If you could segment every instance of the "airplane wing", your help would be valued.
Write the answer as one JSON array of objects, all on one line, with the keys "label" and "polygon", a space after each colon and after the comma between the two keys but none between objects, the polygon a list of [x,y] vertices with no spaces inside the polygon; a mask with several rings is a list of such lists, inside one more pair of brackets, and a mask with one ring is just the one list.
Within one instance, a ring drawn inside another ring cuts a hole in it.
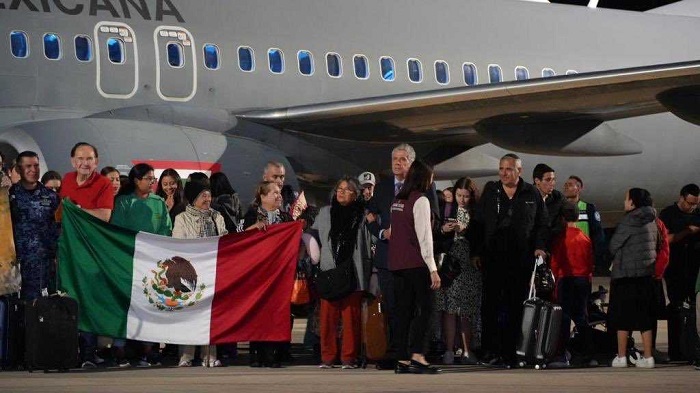
[{"label": "airplane wing", "polygon": [[[474,129],[487,140],[499,144],[498,140],[513,135],[514,131],[533,136],[555,134],[562,140],[553,144],[562,147],[601,125],[605,121],[670,111],[689,122],[700,123],[700,61],[694,61],[526,80],[453,88],[276,109],[253,111],[236,116],[241,119],[298,132],[335,138],[378,142],[419,141],[468,133]],[[623,138],[608,131],[599,142],[606,144],[612,142],[625,144]],[[633,154],[637,145],[626,151],[608,154]]]}]

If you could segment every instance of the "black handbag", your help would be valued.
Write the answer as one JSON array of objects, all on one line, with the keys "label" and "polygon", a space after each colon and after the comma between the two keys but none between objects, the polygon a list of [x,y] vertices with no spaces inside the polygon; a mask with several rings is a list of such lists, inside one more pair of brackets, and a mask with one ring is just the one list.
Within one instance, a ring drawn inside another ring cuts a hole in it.
[{"label": "black handbag", "polygon": [[316,275],[315,283],[318,294],[322,299],[333,301],[341,299],[354,292],[357,288],[357,279],[353,262],[354,261],[350,260],[335,268],[325,271],[319,271]]},{"label": "black handbag", "polygon": [[449,253],[440,254],[441,262],[438,269],[438,273],[440,277],[441,283],[441,288],[446,288],[450,286],[454,280],[458,277],[462,270],[460,263],[455,259],[451,257]]},{"label": "black handbag", "polygon": [[535,272],[534,283],[537,293],[543,296],[548,296],[552,294],[555,290],[555,281],[554,276],[548,264],[543,262],[544,263],[536,263]]}]

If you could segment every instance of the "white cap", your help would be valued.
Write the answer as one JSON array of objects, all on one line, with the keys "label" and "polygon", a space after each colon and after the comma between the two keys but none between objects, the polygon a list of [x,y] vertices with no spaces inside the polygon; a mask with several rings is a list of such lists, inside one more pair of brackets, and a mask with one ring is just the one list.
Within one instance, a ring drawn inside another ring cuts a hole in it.
[{"label": "white cap", "polygon": [[361,185],[370,184],[374,186],[375,184],[376,186],[376,179],[374,174],[370,172],[363,172],[363,173],[359,175],[358,180],[359,181]]}]

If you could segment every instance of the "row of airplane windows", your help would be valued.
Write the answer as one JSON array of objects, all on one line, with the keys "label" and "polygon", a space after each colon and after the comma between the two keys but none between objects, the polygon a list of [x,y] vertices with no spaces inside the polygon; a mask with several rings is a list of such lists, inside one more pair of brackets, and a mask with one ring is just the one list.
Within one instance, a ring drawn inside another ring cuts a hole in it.
[{"label": "row of airplane windows", "polygon": [[[107,56],[112,64],[125,64],[126,58],[125,40],[114,37],[106,40]],[[11,31],[10,36],[12,55],[17,58],[27,58],[30,53],[28,35],[22,31]],[[92,40],[89,36],[77,35],[74,40],[75,55],[78,61],[89,62],[93,60]],[[43,37],[44,56],[51,60],[60,60],[62,56],[60,36],[53,33],[46,33]],[[174,68],[185,68],[185,54],[183,43],[179,42],[168,42],[166,46],[168,64]],[[240,46],[237,51],[239,69],[245,72],[254,72],[256,67],[254,50],[249,46]],[[285,59],[283,51],[278,48],[270,48],[267,52],[269,71],[274,74],[281,74],[285,72]],[[220,56],[218,46],[206,43],[203,47],[203,66],[208,69],[217,71],[220,67]],[[298,72],[303,75],[310,76],[315,72],[314,56],[310,51],[300,50],[297,54]],[[342,59],[338,53],[330,52],[325,55],[326,71],[330,77],[339,78],[343,76]],[[353,69],[355,77],[359,79],[368,79],[370,75],[369,59],[362,54],[353,55]],[[409,58],[407,62],[407,76],[412,83],[420,83],[424,81],[423,65],[419,59]],[[394,58],[382,55],[379,60],[380,76],[385,81],[394,81],[396,77]],[[438,60],[434,62],[435,81],[441,85],[446,85],[450,83],[449,65],[446,61]],[[462,66],[463,82],[469,86],[478,84],[477,66],[466,61]],[[489,83],[503,82],[502,67],[492,63],[488,68]],[[516,80],[526,80],[530,78],[529,71],[525,66],[516,66],[514,74]],[[557,75],[552,68],[542,68],[541,77],[552,77]],[[576,70],[567,70],[566,75],[577,74]]]}]

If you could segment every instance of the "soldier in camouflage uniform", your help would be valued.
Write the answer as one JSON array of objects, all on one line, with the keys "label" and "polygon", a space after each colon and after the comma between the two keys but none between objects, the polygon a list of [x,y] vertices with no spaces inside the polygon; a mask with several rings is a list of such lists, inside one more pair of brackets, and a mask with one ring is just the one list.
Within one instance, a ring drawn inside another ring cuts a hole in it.
[{"label": "soldier in camouflage uniform", "polygon": [[19,154],[17,160],[17,170],[20,175],[20,181],[12,186],[9,191],[10,203],[17,257],[20,264],[20,270],[22,278],[21,297],[27,300],[31,300],[41,296],[42,288],[47,288],[51,291],[55,290],[55,264],[58,235],[58,225],[55,219],[55,214],[59,204],[59,196],[39,182],[40,172],[38,155],[30,151],[26,151]]}]

